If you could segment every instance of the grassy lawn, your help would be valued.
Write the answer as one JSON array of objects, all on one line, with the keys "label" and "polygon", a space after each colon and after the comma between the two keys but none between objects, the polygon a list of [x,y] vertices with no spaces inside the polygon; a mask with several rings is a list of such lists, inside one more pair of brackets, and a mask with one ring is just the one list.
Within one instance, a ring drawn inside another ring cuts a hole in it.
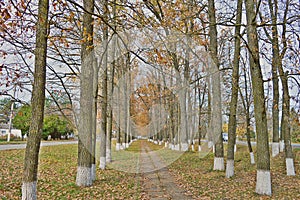
[{"label": "grassy lawn", "polygon": [[238,146],[238,150],[235,157],[235,176],[229,179],[225,177],[225,172],[216,172],[212,170],[213,166],[213,154],[211,153],[204,157],[199,157],[198,152],[187,152],[176,161],[169,166],[170,171],[176,178],[177,182],[197,199],[300,199],[300,178],[299,174],[300,166],[300,149],[294,150],[295,156],[296,177],[289,177],[285,175],[285,162],[283,154],[282,154],[275,158],[271,158],[271,163],[272,185],[273,193],[272,197],[255,195],[256,177],[256,165],[250,165],[250,158],[246,146]]},{"label": "grassy lawn", "polygon": [[[141,194],[140,191],[140,178],[134,174],[130,174],[123,172],[114,170],[109,167],[105,171],[97,170],[97,179],[93,186],[88,188],[77,187],[75,184],[77,159],[77,145],[62,145],[58,146],[45,147],[41,148],[38,187],[38,199],[43,199],[47,200],[51,199],[80,199],[84,200],[89,199],[140,199]],[[24,150],[10,150],[0,152],[0,160],[1,164],[0,171],[0,199],[20,199],[21,195],[21,185],[24,154]]]},{"label": "grassy lawn", "polygon": [[[271,160],[273,197],[259,196],[254,193],[255,188],[256,170],[256,166],[250,164],[247,148],[243,146],[239,146],[236,155],[236,165],[235,170],[236,174],[233,178],[227,179],[224,172],[216,172],[212,171],[213,159],[213,154],[211,153],[204,157],[200,156],[198,152],[187,152],[169,166],[170,171],[175,177],[178,184],[183,187],[197,199],[300,199],[299,187],[300,183],[299,170],[300,150],[295,150],[296,159],[295,163],[297,176],[293,177],[289,177],[285,176],[285,164],[283,154]],[[97,179],[93,186],[88,188],[76,187],[75,183],[77,164],[77,145],[61,145],[57,146],[43,147],[41,150],[40,159],[38,189],[38,199],[126,199],[143,199],[142,189],[140,185],[141,181],[141,176],[116,170],[111,163],[105,171],[97,170]],[[21,195],[21,184],[24,154],[24,150],[9,150],[0,152],[0,199],[20,199]],[[127,151],[121,151],[117,160],[124,156],[138,156],[139,152],[140,142],[135,142]],[[149,146],[160,154],[164,151],[161,146],[150,143]],[[136,163],[131,163],[127,161],[128,167],[136,166]],[[113,155],[117,156],[117,152],[113,152]],[[169,150],[165,150],[167,154]],[[128,159],[128,157],[122,159]]]}]

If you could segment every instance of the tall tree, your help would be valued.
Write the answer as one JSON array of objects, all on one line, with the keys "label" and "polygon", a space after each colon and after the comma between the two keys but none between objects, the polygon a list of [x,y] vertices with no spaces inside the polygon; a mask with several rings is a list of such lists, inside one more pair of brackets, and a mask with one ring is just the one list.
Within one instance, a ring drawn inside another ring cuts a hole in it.
[{"label": "tall tree", "polygon": [[[285,35],[287,31],[286,25],[287,26],[289,6],[290,2],[291,1],[287,0],[285,4],[284,17],[283,15],[282,37],[283,47],[284,47],[280,55],[281,56],[276,55],[277,63],[280,78],[282,85],[283,90],[282,109],[282,115],[281,134],[283,135],[284,141],[285,154],[286,164],[286,171],[287,175],[295,176],[295,174],[293,154],[291,143],[290,126],[290,98],[288,82],[288,71],[285,72],[283,68],[282,59],[284,56],[287,49],[287,39]],[[279,46],[278,37],[278,30],[276,24],[273,24],[272,29],[274,44],[278,51]],[[275,3],[277,4],[277,0]]]},{"label": "tall tree", "polygon": [[[95,58],[93,62],[93,68],[94,72],[93,77],[93,100],[92,105],[93,103],[92,114],[92,146],[91,159],[92,167],[91,171],[92,175],[91,174],[93,182],[96,178],[96,144],[97,126],[97,120],[98,102],[98,77],[99,67],[98,63]],[[92,55],[90,56],[94,57],[95,56],[94,52],[91,52]]]},{"label": "tall tree", "polygon": [[44,112],[45,96],[46,70],[47,43],[48,28],[48,24],[49,0],[40,0],[38,6],[38,18],[36,30],[36,34],[35,65],[34,80],[32,96],[31,102],[33,106],[32,107],[32,111],[31,124],[29,130],[29,135],[26,148],[25,155],[24,167],[22,185],[22,200],[33,200],[37,199],[37,176],[39,155],[40,143],[42,134]]},{"label": "tall tree", "polygon": [[238,0],[237,5],[237,9],[235,33],[235,42],[234,46],[235,48],[233,64],[232,81],[231,101],[230,102],[230,112],[228,130],[228,137],[229,135],[228,142],[227,155],[226,176],[227,178],[232,177],[234,174],[234,149],[236,137],[236,114],[238,97],[239,79],[239,70],[240,48],[240,35],[242,12],[242,6],[243,2],[242,0]]},{"label": "tall tree", "polygon": [[273,1],[274,0],[270,0],[268,1],[269,11],[271,16],[272,28],[272,33],[270,36],[266,31],[266,27],[264,27],[265,32],[272,44],[272,78],[273,92],[272,113],[273,135],[272,150],[272,156],[274,157],[279,154],[279,96],[278,75],[278,66],[280,61],[281,63],[278,39],[277,22],[278,8],[278,4],[277,0]]},{"label": "tall tree", "polygon": [[83,21],[82,34],[81,57],[81,63],[80,86],[80,112],[78,132],[79,137],[78,148],[78,164],[76,180],[76,185],[81,186],[88,186],[92,185],[92,163],[91,165],[92,157],[92,142],[93,120],[93,104],[94,100],[93,91],[93,80],[90,79],[94,74],[94,68],[93,64],[94,60],[93,53],[93,21],[92,14],[94,11],[94,0],[85,0],[84,3],[84,8]]},{"label": "tall tree", "polygon": [[[107,85],[108,89],[107,116],[108,114],[107,125],[107,129],[108,135],[107,133],[106,148],[106,160],[108,163],[111,162],[111,150],[112,146],[111,142],[113,123],[113,112],[112,108],[113,96],[114,80],[114,76],[116,61],[115,62],[116,56],[116,48],[117,36],[114,32],[112,38],[112,50],[111,54],[112,60],[108,69],[108,83]],[[117,17],[116,13],[116,9],[117,5],[116,4],[116,0],[114,0],[113,3],[112,13],[113,17],[113,27],[116,32],[117,24],[116,17]]]},{"label": "tall tree", "polygon": [[270,162],[269,148],[268,133],[266,113],[264,94],[264,90],[262,73],[260,64],[259,51],[258,38],[257,34],[256,11],[255,2],[251,0],[245,0],[246,9],[247,27],[247,33],[249,56],[250,69],[251,75],[254,103],[255,121],[256,125],[257,145],[257,172],[256,189],[256,193],[261,194],[270,195],[272,194],[271,185]]},{"label": "tall tree", "polygon": [[[102,64],[103,73],[102,78],[102,88],[101,86],[102,93],[102,97],[101,104],[102,102],[101,109],[101,116],[100,143],[100,163],[99,168],[103,170],[106,168],[106,148],[107,128],[107,101],[108,97],[107,94],[108,90],[107,86],[108,82],[107,78],[108,66],[108,28],[107,24],[104,24],[103,29],[103,52],[104,52]],[[108,1],[106,0],[103,2],[103,6],[104,14],[106,22],[108,21]]]},{"label": "tall tree", "polygon": [[210,69],[212,96],[211,95],[212,105],[212,112],[211,125],[213,137],[213,140],[215,147],[214,170],[224,170],[224,154],[222,136],[222,124],[221,101],[221,92],[220,77],[219,64],[217,44],[217,29],[215,8],[215,4],[214,0],[209,0],[208,3],[209,28],[210,43],[209,44],[209,52],[212,59],[212,63],[211,64]]},{"label": "tall tree", "polygon": [[243,78],[244,76],[245,93],[244,91],[245,97],[243,95],[241,91],[240,92],[240,98],[241,96],[243,106],[245,111],[246,125],[246,132],[247,144],[250,156],[250,160],[251,164],[255,164],[254,154],[253,151],[251,143],[251,134],[250,125],[251,120],[250,111],[250,105],[251,107],[250,99],[251,93],[249,96],[248,93],[248,88],[247,71],[246,66],[244,66],[243,71],[244,71]]}]

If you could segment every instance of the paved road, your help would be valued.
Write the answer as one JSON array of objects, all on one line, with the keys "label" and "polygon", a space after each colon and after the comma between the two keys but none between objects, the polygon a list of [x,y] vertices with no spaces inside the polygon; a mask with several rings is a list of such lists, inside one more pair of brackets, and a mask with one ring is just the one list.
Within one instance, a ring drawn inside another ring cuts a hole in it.
[{"label": "paved road", "polygon": [[[7,144],[3,145],[0,145],[0,151],[4,150],[19,149],[25,149],[26,145],[27,144]],[[67,144],[76,144],[79,142],[77,141],[55,141],[51,142],[43,142],[41,143],[41,147],[47,146],[51,146]]]},{"label": "paved road", "polygon": [[[237,144],[241,145],[245,145],[246,147],[247,143],[248,142],[242,141],[241,141],[237,140]],[[300,144],[298,143],[292,143],[292,147],[295,148],[300,148]],[[256,144],[256,142],[250,142],[252,143],[250,144],[255,146]],[[272,144],[271,142],[270,145]]]}]

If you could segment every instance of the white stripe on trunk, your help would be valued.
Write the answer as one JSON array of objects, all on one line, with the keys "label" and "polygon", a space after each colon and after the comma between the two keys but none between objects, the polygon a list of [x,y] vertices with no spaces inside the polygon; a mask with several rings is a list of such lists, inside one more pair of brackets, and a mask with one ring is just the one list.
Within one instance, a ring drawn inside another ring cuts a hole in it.
[{"label": "white stripe on trunk", "polygon": [[122,150],[121,149],[121,144],[120,143],[116,143],[116,151]]},{"label": "white stripe on trunk", "polygon": [[111,161],[111,150],[112,149],[108,148],[106,150],[106,163],[110,163]]},{"label": "white stripe on trunk", "polygon": [[257,170],[257,174],[256,189],[256,193],[263,195],[270,195],[272,194],[271,185],[271,177],[270,172],[268,169],[267,171],[263,170]]},{"label": "white stripe on trunk", "polygon": [[181,151],[188,151],[188,147],[189,147],[188,143],[181,143]]},{"label": "white stripe on trunk", "polygon": [[278,155],[279,153],[280,147],[278,146],[280,146],[278,142],[274,143],[272,143],[272,157],[274,157]]},{"label": "white stripe on trunk", "polygon": [[250,162],[251,164],[255,164],[254,153],[252,152],[250,152]]},{"label": "white stripe on trunk", "polygon": [[224,170],[224,157],[215,157],[214,160],[214,166],[213,170],[217,170],[222,171]]},{"label": "white stripe on trunk", "polygon": [[92,181],[95,181],[96,179],[96,165],[94,164],[92,164],[91,171],[91,177]]},{"label": "white stripe on trunk", "polygon": [[282,152],[284,151],[284,140],[281,140],[280,143],[280,150],[279,148],[280,152]]},{"label": "white stripe on trunk", "polygon": [[28,199],[32,200],[36,200],[37,198],[37,182],[35,181],[36,182],[23,183],[22,186],[22,200],[28,200]]},{"label": "white stripe on trunk", "polygon": [[77,186],[88,186],[92,185],[91,168],[87,167],[84,167],[78,166],[77,170],[76,183]]},{"label": "white stripe on trunk", "polygon": [[227,160],[226,169],[226,177],[229,178],[233,176],[234,176],[234,160]]},{"label": "white stripe on trunk", "polygon": [[295,176],[295,174],[294,163],[293,158],[286,158],[286,171],[288,176]]},{"label": "white stripe on trunk", "polygon": [[103,170],[106,168],[106,157],[100,157],[100,163],[99,168]]}]

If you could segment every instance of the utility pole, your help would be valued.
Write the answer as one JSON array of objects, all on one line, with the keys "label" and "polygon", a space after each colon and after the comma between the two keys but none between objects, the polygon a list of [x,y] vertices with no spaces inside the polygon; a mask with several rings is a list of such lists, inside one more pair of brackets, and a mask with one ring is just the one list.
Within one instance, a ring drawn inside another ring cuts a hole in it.
[{"label": "utility pole", "polygon": [[[14,99],[11,104],[10,114],[9,121],[9,126],[8,130],[9,129],[7,138],[7,142],[11,142],[10,141],[12,126],[13,111],[14,109]],[[14,87],[14,91],[13,96],[15,99],[16,88],[16,84]]]}]

